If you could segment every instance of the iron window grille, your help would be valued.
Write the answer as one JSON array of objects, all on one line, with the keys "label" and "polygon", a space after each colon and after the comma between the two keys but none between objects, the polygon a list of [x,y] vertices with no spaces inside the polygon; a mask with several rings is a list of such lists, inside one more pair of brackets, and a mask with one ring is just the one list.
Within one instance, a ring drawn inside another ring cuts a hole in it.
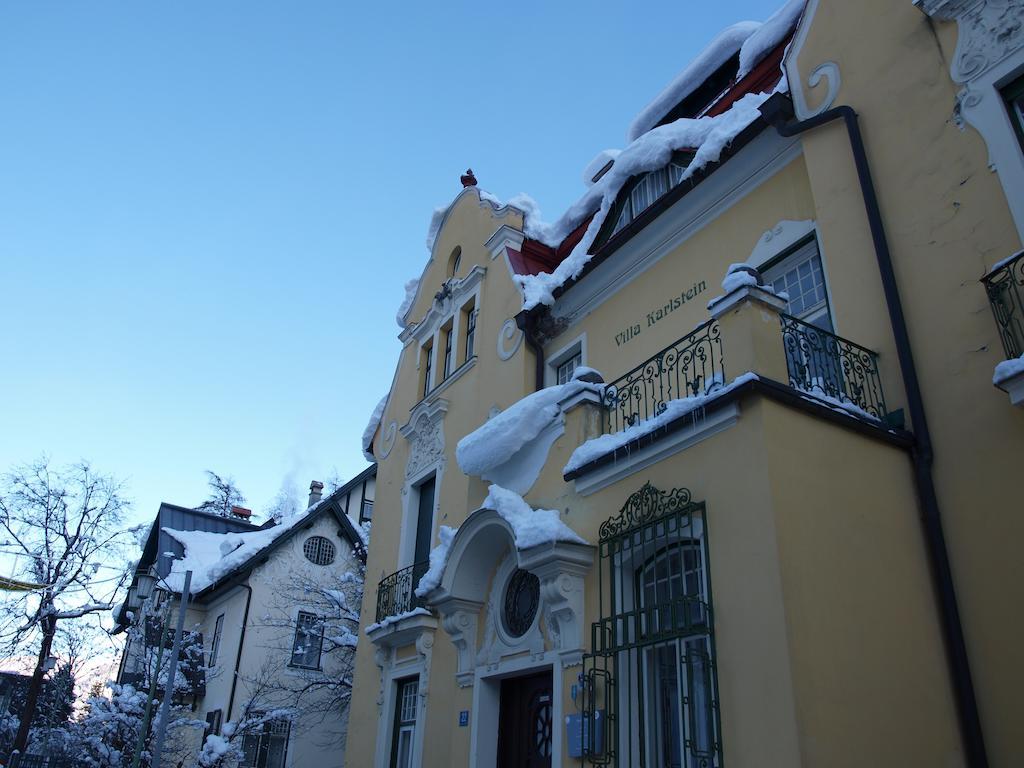
[{"label": "iron window grille", "polygon": [[608,409],[608,431],[613,433],[660,414],[671,400],[708,393],[723,384],[725,380],[721,334],[717,321],[711,320],[657,353],[606,387],[603,400]]},{"label": "iron window grille", "polygon": [[314,536],[307,538],[303,545],[303,551],[307,560],[316,565],[323,566],[329,565],[334,562],[336,555],[336,548],[333,542],[322,536]]},{"label": "iron window grille", "polygon": [[605,521],[599,529],[598,591],[601,618],[591,625],[591,652],[584,657],[583,716],[585,726],[583,737],[584,756],[591,766],[678,766],[682,768],[722,768],[722,748],[704,503],[694,501],[685,487],[663,493],[648,482],[628,499],[619,514]]},{"label": "iron window grille", "polygon": [[1017,358],[1024,354],[1024,249],[999,264],[982,279],[992,310],[1007,359]]},{"label": "iron window grille", "polygon": [[310,669],[319,669],[323,642],[323,624],[320,617],[311,612],[299,611],[297,615],[292,651],[289,666]]},{"label": "iron window grille", "polygon": [[[240,768],[284,768],[287,755],[287,748],[290,732],[290,723],[287,719],[276,718],[262,723],[255,732],[244,735],[242,742],[243,757],[240,763]],[[254,713],[252,717],[260,717],[261,713]]]},{"label": "iron window grille", "polygon": [[209,666],[212,667],[217,663],[222,639],[225,614],[221,614],[216,618],[209,659]]},{"label": "iron window grille", "polygon": [[391,768],[411,768],[413,764],[413,747],[418,707],[418,678],[411,678],[398,682],[394,719],[394,730],[391,759]]},{"label": "iron window grille", "polygon": [[504,603],[503,618],[506,631],[514,638],[522,637],[532,626],[538,610],[540,598],[540,584],[537,576],[523,569],[515,569],[506,587]]}]

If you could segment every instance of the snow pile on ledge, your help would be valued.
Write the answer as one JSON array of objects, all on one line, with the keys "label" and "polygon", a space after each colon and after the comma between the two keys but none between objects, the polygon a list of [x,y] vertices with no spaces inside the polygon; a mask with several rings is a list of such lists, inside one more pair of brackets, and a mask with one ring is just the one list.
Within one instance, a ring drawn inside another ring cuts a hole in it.
[{"label": "snow pile on ledge", "polygon": [[380,622],[369,625],[364,630],[365,634],[369,635],[379,629],[384,628],[401,621],[419,615],[431,616],[430,611],[419,607],[406,612],[387,617]]},{"label": "snow pile on ledge", "polygon": [[1017,375],[1024,374],[1024,356],[1002,361],[995,367],[993,378],[993,384],[997,386],[1007,380]]},{"label": "snow pile on ledge", "polygon": [[627,132],[627,141],[632,142],[648,131],[679,103],[688,96],[742,48],[745,42],[757,32],[762,25],[753,21],[743,21],[728,27],[718,34],[700,54],[652,101],[635,117]]},{"label": "snow pile on ledge", "polygon": [[553,224],[541,222],[527,215],[524,230],[528,236],[555,248],[597,208],[581,240],[553,272],[534,275],[516,275],[515,280],[524,293],[523,309],[528,310],[539,304],[553,305],[553,292],[569,281],[577,278],[592,256],[588,253],[620,189],[631,177],[667,166],[675,149],[696,148],[696,153],[680,181],[687,179],[710,163],[718,161],[723,151],[736,136],[760,116],[758,108],[771,94],[748,94],[737,100],[729,110],[715,117],[683,118],[667,125],[659,126],[644,134],[622,151],[612,168],[579,199]]},{"label": "snow pile on ledge", "polygon": [[543,544],[561,541],[582,544],[588,543],[560,520],[558,510],[532,509],[519,494],[492,484],[482,507],[494,510],[509,523],[513,530],[515,538],[515,544],[518,549],[525,549]]},{"label": "snow pile on ledge", "polygon": [[705,394],[668,401],[663,412],[633,425],[613,434],[605,434],[582,443],[573,453],[562,471],[567,474],[584,466],[589,463],[661,428],[678,418],[694,411],[719,397],[748,382],[760,378],[754,373],[749,372],[737,377],[727,385],[721,386],[719,382],[713,382]]},{"label": "snow pile on ledge", "polygon": [[442,525],[439,529],[439,544],[430,551],[429,558],[429,567],[427,571],[421,578],[415,592],[416,596],[423,597],[439,585],[447,560],[451,544],[458,529]]},{"label": "snow pile on ledge", "polygon": [[379,402],[372,412],[366,427],[362,435],[362,451],[365,459],[370,462],[375,462],[376,459],[371,450],[373,438],[380,424],[385,406],[389,395],[385,395]]},{"label": "snow pile on ledge", "polygon": [[450,206],[446,205],[435,208],[432,214],[426,239],[426,245],[428,252],[432,253],[434,244],[445,216]]},{"label": "snow pile on ledge", "polygon": [[749,271],[752,267],[745,263],[734,263],[728,267],[726,275],[721,284],[724,294],[712,298],[706,306],[709,310],[724,300],[733,292],[744,287],[753,287],[775,296],[784,301],[788,302],[789,296],[786,291],[776,292],[771,284],[759,285],[756,277]]},{"label": "snow pile on ledge", "polygon": [[783,41],[798,22],[805,4],[805,0],[787,0],[789,1],[759,26],[757,30],[746,39],[740,49],[739,67],[736,79],[737,81],[747,74],[770,52]]},{"label": "snow pile on ledge", "polygon": [[165,527],[163,531],[181,544],[185,550],[183,559],[173,560],[170,574],[166,578],[167,584],[178,593],[183,589],[185,571],[192,570],[193,574],[190,589],[193,594],[205,589],[267,547],[297,524],[307,518],[305,511],[284,518],[280,523],[270,528],[240,533],[216,533],[201,531],[180,531]]},{"label": "snow pile on ledge", "polygon": [[406,318],[410,310],[415,299],[419,284],[419,278],[412,278],[406,282],[404,286],[405,296],[396,314],[396,321],[400,328],[404,330],[407,327]]},{"label": "snow pile on ledge", "polygon": [[548,387],[528,395],[462,438],[456,446],[456,458],[461,469],[466,475],[481,476],[489,470],[504,464],[526,445],[537,438],[540,433],[561,415],[560,402],[579,392],[587,390],[599,393],[603,391],[603,386],[573,380],[565,384]]}]

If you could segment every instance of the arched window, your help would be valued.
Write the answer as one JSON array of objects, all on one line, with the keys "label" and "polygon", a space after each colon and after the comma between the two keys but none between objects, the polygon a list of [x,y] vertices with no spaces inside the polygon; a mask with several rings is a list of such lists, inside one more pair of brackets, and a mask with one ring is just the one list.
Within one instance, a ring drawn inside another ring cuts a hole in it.
[{"label": "arched window", "polygon": [[449,259],[447,273],[448,277],[457,277],[461,264],[461,259],[462,251],[461,246],[456,246],[452,252]]},{"label": "arched window", "polygon": [[303,551],[306,558],[311,562],[317,565],[324,566],[329,565],[334,562],[336,554],[336,549],[334,544],[327,538],[320,536],[312,536],[305,541],[303,545]]}]

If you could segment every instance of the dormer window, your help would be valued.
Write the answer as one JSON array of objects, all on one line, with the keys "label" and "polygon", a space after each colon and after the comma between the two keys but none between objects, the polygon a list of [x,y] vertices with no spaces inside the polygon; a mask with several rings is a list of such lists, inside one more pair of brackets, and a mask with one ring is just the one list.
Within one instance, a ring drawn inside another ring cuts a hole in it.
[{"label": "dormer window", "polygon": [[613,235],[624,228],[671,189],[680,183],[688,165],[693,157],[693,153],[683,152],[676,152],[672,160],[666,167],[652,171],[638,177],[631,187],[627,185],[615,205],[615,224],[609,236]]}]

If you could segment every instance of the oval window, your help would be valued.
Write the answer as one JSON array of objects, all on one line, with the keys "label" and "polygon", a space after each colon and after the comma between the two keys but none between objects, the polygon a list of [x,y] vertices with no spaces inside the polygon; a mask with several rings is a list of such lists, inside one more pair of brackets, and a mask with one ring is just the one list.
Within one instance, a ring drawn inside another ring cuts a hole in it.
[{"label": "oval window", "polygon": [[303,549],[305,557],[311,562],[317,565],[325,566],[334,562],[336,551],[335,545],[327,538],[320,536],[314,536],[309,538],[304,542]]},{"label": "oval window", "polygon": [[523,569],[517,569],[512,575],[506,587],[503,616],[506,631],[513,637],[521,637],[530,629],[536,616],[539,604],[539,580],[537,576]]}]

